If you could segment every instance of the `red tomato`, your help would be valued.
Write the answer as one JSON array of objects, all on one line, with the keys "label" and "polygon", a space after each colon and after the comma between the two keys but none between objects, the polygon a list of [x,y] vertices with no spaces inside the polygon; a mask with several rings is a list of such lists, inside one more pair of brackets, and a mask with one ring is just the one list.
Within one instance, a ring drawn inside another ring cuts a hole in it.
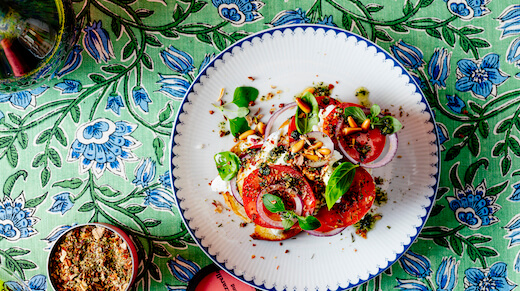
[{"label": "red tomato", "polygon": [[[293,210],[295,206],[288,202],[287,195],[297,195],[302,199],[303,209],[303,216],[310,215],[314,210],[316,203],[315,197],[310,185],[305,178],[300,172],[289,166],[277,165],[268,165],[269,171],[268,175],[261,174],[262,170],[257,169],[251,173],[245,178],[242,189],[242,194],[245,210],[248,217],[256,224],[263,227],[274,228],[272,225],[267,223],[259,216],[257,208],[257,201],[264,193],[268,193],[279,196],[284,202],[286,209]],[[264,207],[265,213],[268,213],[270,218],[274,220],[281,221],[280,215],[268,212]],[[292,184],[288,188],[287,184]]]},{"label": "red tomato", "polygon": [[[368,163],[373,161],[377,159],[381,154],[384,148],[386,141],[386,136],[381,133],[380,129],[375,128],[373,129],[369,129],[366,133],[362,132],[356,133],[341,137],[339,141],[347,151],[348,155],[349,155],[356,160],[364,163]],[[352,139],[355,139],[354,143],[353,144]]]},{"label": "red tomato", "polygon": [[[336,147],[339,141],[348,154],[358,162],[368,163],[377,159],[381,154],[384,148],[386,141],[386,136],[381,133],[380,129],[376,128],[374,129],[370,129],[366,132],[360,132],[348,135],[349,136],[340,135],[342,136],[336,136],[337,128],[336,129],[339,120],[343,115],[343,109],[352,106],[363,108],[361,105],[345,102],[338,105],[336,109],[332,111],[329,115],[325,117],[323,124],[323,131],[330,136]],[[343,126],[347,126],[346,120]]]},{"label": "red tomato", "polygon": [[340,202],[335,204],[330,210],[326,205],[321,208],[315,216],[321,223],[321,227],[315,230],[319,232],[327,232],[337,228],[341,228],[349,226],[357,222],[370,210],[375,198],[375,184],[371,175],[362,167],[358,167],[354,176],[354,179],[350,188],[341,198]]},{"label": "red tomato", "polygon": [[341,102],[336,99],[329,96],[318,96],[316,97],[315,97],[318,103],[320,109],[323,109],[330,105],[337,105],[341,103]]},{"label": "red tomato", "polygon": [[292,132],[297,130],[296,125],[295,117],[293,116],[291,119],[291,120],[288,127],[288,131],[289,141],[292,142],[296,140],[292,137]]}]

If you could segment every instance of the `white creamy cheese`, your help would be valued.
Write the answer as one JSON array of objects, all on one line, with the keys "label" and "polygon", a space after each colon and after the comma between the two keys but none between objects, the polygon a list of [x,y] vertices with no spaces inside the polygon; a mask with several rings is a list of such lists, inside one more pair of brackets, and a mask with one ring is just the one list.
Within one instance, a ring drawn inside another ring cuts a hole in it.
[{"label": "white creamy cheese", "polygon": [[325,185],[327,185],[330,178],[334,170],[334,168],[332,167],[335,162],[339,160],[343,157],[338,151],[334,150],[333,155],[330,160],[328,164],[325,167],[325,171],[323,175],[323,180]]},{"label": "white creamy cheese", "polygon": [[212,180],[211,185],[211,190],[215,192],[223,192],[230,191],[230,183],[231,182],[222,180],[220,176],[217,176],[216,178]]}]

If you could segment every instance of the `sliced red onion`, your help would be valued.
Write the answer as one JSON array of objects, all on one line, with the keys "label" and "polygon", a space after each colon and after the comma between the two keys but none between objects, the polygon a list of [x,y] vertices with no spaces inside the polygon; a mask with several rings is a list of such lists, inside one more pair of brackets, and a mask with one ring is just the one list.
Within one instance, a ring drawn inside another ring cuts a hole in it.
[{"label": "sliced red onion", "polygon": [[264,136],[264,141],[265,141],[271,132],[275,120],[283,113],[288,110],[297,106],[296,102],[292,102],[292,103],[287,104],[282,108],[273,113],[273,114],[268,121],[266,125]]},{"label": "sliced red onion", "polygon": [[239,204],[243,206],[243,200],[238,190],[236,180],[236,176],[230,180],[230,184],[231,192],[232,194]]},{"label": "sliced red onion", "polygon": [[388,151],[387,151],[385,156],[374,161],[369,163],[360,163],[360,165],[366,168],[378,168],[384,166],[390,162],[392,161],[392,160],[395,156],[397,152],[398,144],[398,137],[396,133],[394,133],[390,135],[387,135],[387,141],[389,145]]},{"label": "sliced red onion", "polygon": [[[284,229],[282,221],[273,220],[264,210],[265,210],[263,202],[263,195],[271,192],[276,190],[288,192],[286,191],[290,190],[280,185],[272,185],[262,191],[259,195],[257,199],[257,210],[260,217],[263,221],[270,225],[271,228],[280,229]],[[298,195],[289,195],[293,201],[295,206],[294,212],[298,215],[302,215],[303,211],[303,203],[301,199]]]},{"label": "sliced red onion", "polygon": [[[395,156],[397,152],[398,144],[398,138],[396,133],[386,136],[388,145],[389,145],[388,149],[385,154],[382,158],[380,157],[376,160],[369,163],[363,163],[356,160],[348,154],[347,150],[345,149],[340,141],[338,141],[338,146],[342,154],[350,161],[355,164],[358,164],[366,168],[378,168],[384,166],[390,162]],[[335,136],[339,137],[341,134],[341,128],[343,127],[344,119],[341,118],[338,122],[336,129]]]},{"label": "sliced red onion", "polygon": [[346,227],[342,227],[344,228],[336,228],[327,232],[320,232],[313,230],[306,230],[306,232],[314,236],[323,237],[333,236],[338,234],[343,231]]},{"label": "sliced red onion", "polygon": [[[330,149],[332,153],[334,150],[334,144],[330,138],[326,133],[319,131],[314,131],[307,133],[305,136],[309,139],[313,139],[317,141],[321,141],[323,144],[322,148],[325,148]],[[320,167],[326,165],[329,161],[329,159],[321,159],[315,162],[309,160],[307,163],[308,166],[313,167]]]}]

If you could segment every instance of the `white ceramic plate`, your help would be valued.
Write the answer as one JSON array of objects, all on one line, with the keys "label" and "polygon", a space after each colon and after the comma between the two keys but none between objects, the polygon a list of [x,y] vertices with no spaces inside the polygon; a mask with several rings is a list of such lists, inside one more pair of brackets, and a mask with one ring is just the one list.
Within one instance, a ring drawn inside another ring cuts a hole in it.
[{"label": "white ceramic plate", "polygon": [[[414,241],[429,215],[437,188],[439,173],[439,149],[434,119],[424,97],[413,80],[395,59],[382,49],[364,38],[339,29],[325,26],[309,25],[283,27],[266,30],[237,42],[215,58],[201,73],[192,85],[179,110],[172,139],[171,170],[178,206],[191,233],[204,252],[217,264],[238,278],[256,287],[271,290],[341,290],[356,286],[378,275],[398,259]],[[216,153],[230,149],[233,144],[232,137],[219,138],[219,124],[224,118],[213,106],[222,88],[226,89],[225,101],[231,102],[235,87],[247,85],[259,88],[260,95],[280,91],[270,103],[258,101],[256,107],[260,107],[267,116],[272,104],[293,102],[293,95],[318,82],[334,83],[333,96],[344,101],[357,102],[353,92],[362,85],[370,90],[370,101],[390,110],[405,126],[399,133],[399,147],[397,157],[385,167],[373,170],[372,174],[385,180],[382,188],[388,192],[388,202],[374,211],[383,215],[366,239],[356,236],[354,228],[348,228],[339,235],[328,237],[315,237],[303,233],[282,243],[251,240],[250,235],[254,226],[240,227],[240,219],[231,211],[215,212],[214,200],[225,204],[222,196],[210,190],[210,181],[218,175],[212,158]]]}]

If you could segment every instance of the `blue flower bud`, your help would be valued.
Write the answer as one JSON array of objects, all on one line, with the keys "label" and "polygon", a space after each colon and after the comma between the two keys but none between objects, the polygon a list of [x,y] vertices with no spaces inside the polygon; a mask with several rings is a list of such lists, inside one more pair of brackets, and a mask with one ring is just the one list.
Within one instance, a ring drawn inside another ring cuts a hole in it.
[{"label": "blue flower bud", "polygon": [[501,37],[505,37],[511,35],[520,34],[520,4],[510,6],[505,10],[503,12],[497,19],[499,20],[502,25],[498,28],[502,30]]},{"label": "blue flower bud", "polygon": [[399,260],[399,262],[404,271],[410,275],[419,278],[424,278],[429,276],[432,272],[431,268],[431,264],[429,260],[425,257],[419,254],[417,254],[411,251],[407,251]]},{"label": "blue flower bud", "polygon": [[457,284],[457,271],[459,263],[454,258],[450,257],[451,258],[443,258],[441,264],[438,269],[436,275],[436,282],[438,287],[439,287],[438,291],[452,291]]},{"label": "blue flower bud", "polygon": [[306,12],[301,9],[302,8],[298,8],[295,10],[285,10],[280,12],[273,18],[269,24],[274,27],[278,26],[294,24],[305,23],[309,23],[312,21],[307,17],[306,16]]},{"label": "blue flower bud", "polygon": [[[517,66],[520,66],[520,37],[518,38],[516,38],[510,45],[508,51],[507,57],[507,61],[510,63],[516,63]],[[519,24],[520,26],[520,21]]]},{"label": "blue flower bud", "polygon": [[152,102],[146,90],[139,86],[137,86],[132,89],[132,94],[135,105],[140,107],[144,112],[148,112],[149,108],[148,104]]},{"label": "blue flower bud", "polygon": [[424,64],[423,58],[423,54],[418,48],[411,45],[405,43],[405,42],[401,40],[395,45],[391,46],[391,50],[393,54],[401,64],[407,68],[414,70],[420,67]]},{"label": "blue flower bud", "polygon": [[175,277],[177,279],[182,282],[186,283],[191,280],[196,273],[200,270],[200,267],[194,262],[184,259],[182,256],[178,255],[174,259],[169,260],[167,264],[171,272]]},{"label": "blue flower bud", "polygon": [[434,53],[429,63],[428,68],[428,72],[431,78],[430,80],[432,84],[442,88],[446,88],[446,84],[445,82],[450,73],[450,63],[451,53],[449,53],[447,49],[443,48],[436,48]]},{"label": "blue flower bud", "polygon": [[193,71],[194,67],[193,62],[193,58],[188,54],[184,52],[177,49],[171,45],[170,45],[168,49],[161,52],[161,56],[165,64],[171,69],[176,72],[183,74],[187,74]]},{"label": "blue flower bud", "polygon": [[176,204],[174,196],[169,192],[162,188],[157,188],[146,192],[147,195],[144,201],[144,205],[150,205],[154,208],[160,210],[171,210]]},{"label": "blue flower bud", "polygon": [[135,178],[132,182],[133,183],[138,186],[147,187],[150,182],[155,178],[156,167],[156,163],[149,158],[145,158],[147,159],[143,159],[134,172]]},{"label": "blue flower bud", "polygon": [[94,21],[92,25],[87,25],[83,30],[85,34],[83,39],[84,45],[88,54],[98,63],[102,61],[106,62],[112,58],[115,58],[113,46],[108,33],[102,26],[101,20],[99,21]]}]

